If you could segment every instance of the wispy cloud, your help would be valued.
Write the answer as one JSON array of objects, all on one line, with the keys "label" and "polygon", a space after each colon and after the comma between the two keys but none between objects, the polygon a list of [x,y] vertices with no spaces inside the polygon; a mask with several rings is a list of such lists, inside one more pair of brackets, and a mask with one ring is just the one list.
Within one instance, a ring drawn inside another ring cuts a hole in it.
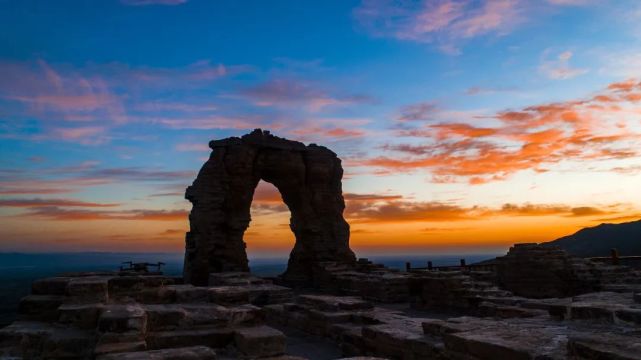
[{"label": "wispy cloud", "polygon": [[112,120],[116,122],[122,122],[126,120],[122,99],[113,92],[105,80],[99,77],[83,74],[73,71],[67,71],[63,72],[55,69],[45,61],[40,60],[36,62],[22,63],[0,62],[0,73],[4,74],[0,78],[0,98],[5,100],[23,104],[28,114],[35,115],[45,120],[60,119],[72,122],[93,122],[98,117]]},{"label": "wispy cloud", "polygon": [[512,32],[520,26],[543,13],[540,8],[547,6],[557,7],[582,6],[595,3],[591,0],[549,0],[540,2],[525,0],[421,0],[417,1],[407,0],[362,0],[361,4],[354,10],[354,17],[359,26],[372,36],[379,37],[394,38],[399,40],[433,44],[444,53],[459,55],[461,46],[470,39],[489,36],[494,37],[506,35]]},{"label": "wispy cloud", "polygon": [[589,69],[583,68],[573,67],[570,65],[570,61],[574,55],[572,51],[564,51],[560,53],[553,60],[547,59],[549,52],[549,50],[546,50],[543,55],[544,59],[539,67],[539,71],[550,79],[560,80],[564,80],[573,78],[587,73]]},{"label": "wispy cloud", "polygon": [[88,162],[81,165],[51,168],[41,168],[30,171],[25,170],[12,172],[0,170],[0,195],[38,195],[72,193],[94,187],[126,182],[131,183],[150,183],[165,186],[177,187],[184,188],[195,176],[197,171],[165,170],[161,168],[145,167],[101,167],[97,162]]},{"label": "wispy cloud", "polygon": [[[4,136],[38,141],[59,139],[84,145],[101,145],[112,141],[113,137],[108,135],[111,129],[135,122],[152,124],[166,121],[169,127],[180,127],[182,123],[170,117],[180,118],[184,124],[188,119],[192,123],[211,123],[213,119],[225,117],[215,114],[218,108],[210,99],[192,95],[200,89],[210,87],[220,78],[233,76],[242,72],[253,71],[250,67],[242,65],[226,65],[205,60],[170,68],[138,66],[134,67],[124,63],[88,63],[82,66],[72,66],[68,64],[52,64],[43,60],[16,62],[0,61],[0,100],[4,108],[3,115],[11,118],[13,122]],[[40,123],[41,133],[20,133],[19,119],[26,123],[34,118]],[[178,102],[174,99],[178,94],[190,100]],[[172,98],[167,100],[166,89],[172,89]],[[223,125],[235,128],[230,121]]]},{"label": "wispy cloud", "polygon": [[79,209],[67,209],[55,206],[44,206],[42,207],[33,207],[28,209],[28,211],[17,216],[26,217],[32,217],[57,221],[69,221],[82,220],[86,221],[93,220],[125,220],[148,221],[168,221],[187,220],[188,210],[144,210],[136,209],[132,210],[110,211]]},{"label": "wispy cloud", "polygon": [[397,119],[400,121],[406,121],[429,120],[438,110],[437,105],[433,102],[423,102],[419,103],[403,106],[400,110]]},{"label": "wispy cloud", "polygon": [[466,207],[451,203],[430,201],[424,202],[409,201],[405,199],[392,197],[358,196],[349,199],[345,213],[351,223],[387,223],[472,221],[498,217],[528,217],[551,216],[574,217],[590,217],[619,214],[625,211],[618,204],[600,207],[594,206],[583,206],[579,207],[561,204],[505,204],[498,208],[483,206]]},{"label": "wispy cloud", "polygon": [[96,145],[103,144],[109,141],[111,139],[107,134],[107,128],[100,126],[81,126],[83,127],[63,128],[53,128],[50,134],[45,136],[50,138],[76,142],[77,143],[85,145]]},{"label": "wispy cloud", "polygon": [[152,116],[145,119],[146,121],[164,126],[171,129],[197,129],[201,130],[220,129],[234,129],[241,130],[265,127],[272,129],[281,129],[283,125],[276,121],[266,120],[259,116],[225,116],[214,115],[210,116],[187,116],[165,117],[158,117]]},{"label": "wispy cloud", "polygon": [[[596,94],[590,98],[531,106],[518,110],[506,110],[484,118],[488,120],[498,121],[498,125],[482,127],[468,122],[429,124],[412,130],[405,129],[398,132],[402,137],[423,139],[422,145],[415,142],[389,144],[384,149],[406,156],[397,157],[383,156],[362,160],[358,164],[396,171],[430,170],[436,179],[467,179],[472,185],[504,179],[517,172],[527,170],[546,172],[545,166],[567,161],[601,161],[636,158],[640,155],[636,150],[641,139],[639,128],[634,122],[640,112],[641,84],[636,79],[610,84],[608,88]],[[478,123],[479,117],[470,120]]]},{"label": "wispy cloud", "polygon": [[189,143],[180,143],[175,146],[176,151],[185,152],[210,152],[211,150],[207,144]]},{"label": "wispy cloud", "polygon": [[113,207],[118,206],[121,204],[111,203],[103,203],[89,202],[71,199],[51,199],[33,198],[31,199],[0,199],[0,207],[17,207],[21,208],[40,207],[52,207],[50,206],[59,207]]},{"label": "wispy cloud", "polygon": [[428,43],[436,43],[442,51],[455,54],[459,52],[458,45],[463,40],[481,36],[490,35],[498,36],[506,34],[523,21],[524,2],[519,0],[487,0],[479,1],[459,0],[411,1],[371,0],[364,0],[359,7],[354,10],[355,18],[361,27],[374,36],[395,38],[401,40]]},{"label": "wispy cloud", "polygon": [[352,104],[373,102],[371,98],[364,95],[342,94],[332,94],[327,90],[316,84],[305,80],[285,78],[277,78],[241,90],[240,94],[250,99],[258,106],[303,106],[312,112],[317,112],[326,107],[343,106]]}]

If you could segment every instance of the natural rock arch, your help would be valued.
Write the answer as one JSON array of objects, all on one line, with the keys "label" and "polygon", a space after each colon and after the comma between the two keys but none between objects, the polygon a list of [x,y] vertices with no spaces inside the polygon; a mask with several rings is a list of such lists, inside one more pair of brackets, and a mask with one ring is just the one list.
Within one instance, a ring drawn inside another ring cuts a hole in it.
[{"label": "natural rock arch", "polygon": [[283,280],[297,284],[313,284],[325,262],[354,263],[355,257],[349,246],[349,226],[343,217],[344,204],[341,181],[343,173],[340,159],[329,149],[313,144],[307,145],[273,136],[267,131],[257,129],[247,135],[211,141],[209,145],[213,150],[208,161],[204,164],[192,186],[188,187],[185,196],[193,205],[189,218],[190,230],[186,235],[186,247],[184,269],[184,281],[197,285],[207,285],[209,273],[229,271],[249,271],[243,235],[250,222],[250,208],[255,188],[261,179],[274,185],[280,192],[284,202],[291,212],[290,227],[296,239]]}]

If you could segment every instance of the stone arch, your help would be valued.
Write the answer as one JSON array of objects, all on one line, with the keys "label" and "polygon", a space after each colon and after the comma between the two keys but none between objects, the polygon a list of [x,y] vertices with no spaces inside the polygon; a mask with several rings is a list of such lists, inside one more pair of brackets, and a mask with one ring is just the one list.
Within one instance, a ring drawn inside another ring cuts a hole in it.
[{"label": "stone arch", "polygon": [[209,142],[212,152],[208,161],[204,164],[192,186],[188,187],[185,196],[193,205],[189,218],[190,230],[186,235],[186,250],[183,276],[186,282],[198,285],[207,285],[209,273],[231,271],[249,271],[243,235],[250,222],[250,208],[255,188],[261,179],[274,185],[279,191],[291,214],[290,227],[296,238],[283,279],[294,284],[311,285],[322,275],[318,273],[326,262],[355,263],[355,257],[349,246],[349,226],[343,217],[344,203],[341,180],[343,173],[340,159],[329,149],[313,144],[307,145],[273,136],[267,131],[256,129],[248,135]]}]

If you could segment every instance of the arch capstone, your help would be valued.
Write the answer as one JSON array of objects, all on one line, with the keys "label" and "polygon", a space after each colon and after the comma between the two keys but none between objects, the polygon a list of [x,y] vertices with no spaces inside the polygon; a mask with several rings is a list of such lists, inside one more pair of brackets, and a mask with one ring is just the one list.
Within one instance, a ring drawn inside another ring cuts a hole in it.
[{"label": "arch capstone", "polygon": [[349,226],[342,215],[345,207],[341,182],[343,171],[340,160],[335,153],[325,147],[279,138],[262,129],[257,129],[243,136],[210,141],[209,146],[213,150],[192,185],[187,188],[185,196],[193,205],[189,216],[190,228],[186,235],[186,248],[183,275],[185,282],[197,285],[207,285],[209,274],[219,272],[249,271],[247,255],[243,235],[251,222],[250,209],[255,189],[260,179],[273,184],[279,191],[291,214],[290,227],[295,236],[296,241],[289,258],[287,269],[281,278],[288,283],[303,285],[312,285],[326,263],[354,264],[355,256],[349,246]]}]

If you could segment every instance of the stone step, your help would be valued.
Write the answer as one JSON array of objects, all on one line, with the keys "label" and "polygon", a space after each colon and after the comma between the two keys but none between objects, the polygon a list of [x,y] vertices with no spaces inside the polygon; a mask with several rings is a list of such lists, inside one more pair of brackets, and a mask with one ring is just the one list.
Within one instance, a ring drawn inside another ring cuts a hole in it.
[{"label": "stone step", "polygon": [[209,288],[208,293],[209,301],[217,304],[224,305],[229,305],[246,304],[250,302],[250,297],[248,289],[244,287],[234,286],[215,286]]},{"label": "stone step", "polygon": [[65,299],[65,296],[55,295],[28,295],[20,300],[18,307],[18,312],[22,318],[26,320],[43,321],[55,321],[58,317],[58,309]]},{"label": "stone step", "polygon": [[247,272],[226,272],[222,273],[211,273],[209,276],[209,286],[235,286],[248,285],[267,284],[271,283],[271,281],[258,277],[254,276]]},{"label": "stone step", "polygon": [[364,346],[378,356],[387,358],[400,359],[428,359],[439,358],[443,347],[442,343],[425,336],[419,322],[414,327],[411,323],[398,324],[392,324],[386,324],[366,326],[362,328],[362,337],[364,342]]},{"label": "stone step", "polygon": [[67,283],[66,290],[66,294],[70,297],[69,301],[76,303],[97,303],[101,302],[106,303],[108,300],[108,282],[114,276],[87,276],[85,277],[79,277],[73,278]]},{"label": "stone step", "polygon": [[195,327],[212,326],[228,327],[242,325],[253,325],[262,323],[264,320],[264,312],[259,308],[252,305],[244,305],[227,307],[215,304],[159,304],[155,305],[144,305],[147,314],[149,331],[159,331],[191,328]]},{"label": "stone step", "polygon": [[373,308],[373,304],[358,297],[346,296],[316,295],[301,295],[297,297],[297,301],[302,304],[310,305],[318,309],[330,311],[349,310],[364,310]]},{"label": "stone step", "polygon": [[128,275],[111,278],[108,283],[108,288],[110,299],[123,299],[130,298],[137,301],[143,301],[145,298],[158,292],[158,288],[175,284],[179,281],[173,277],[158,275]]},{"label": "stone step", "polygon": [[96,340],[94,333],[90,331],[86,331],[59,325],[41,322],[25,321],[17,321],[6,327],[0,330],[0,348],[8,349],[6,355],[16,356],[26,359],[78,359],[91,358]]},{"label": "stone step", "polygon": [[59,295],[61,296],[66,295],[66,289],[68,282],[73,278],[69,277],[51,277],[49,278],[39,279],[34,281],[32,284],[32,294],[37,295]]},{"label": "stone step", "polygon": [[128,341],[124,341],[106,342],[99,342],[96,346],[94,352],[95,355],[98,356],[109,354],[122,353],[143,351],[147,350],[146,342],[143,340],[138,340]]},{"label": "stone step", "polygon": [[230,328],[225,328],[216,327],[212,328],[207,328],[180,330],[153,332],[148,333],[146,337],[147,345],[149,349],[161,349],[196,346],[205,346],[213,348],[223,348],[233,343],[234,335],[234,330]]},{"label": "stone step", "polygon": [[547,316],[548,312],[544,310],[532,309],[525,308],[517,306],[503,306],[487,302],[484,302],[479,305],[479,311],[482,316],[490,317],[507,318],[520,318],[543,317]]},{"label": "stone step", "polygon": [[234,344],[243,357],[254,358],[280,355],[285,353],[286,345],[286,336],[281,332],[273,328],[266,326],[260,326],[237,329],[234,333]]},{"label": "stone step", "polygon": [[618,335],[603,333],[596,335],[587,335],[571,337],[568,340],[568,355],[574,358],[585,359],[605,359],[628,360],[639,359],[639,352],[641,348],[637,337],[616,336]]},{"label": "stone step", "polygon": [[146,332],[147,322],[147,315],[144,308],[138,304],[119,304],[115,305],[105,305],[102,309],[98,321],[98,331],[103,332],[125,333],[130,332],[143,334]]},{"label": "stone step", "polygon": [[259,284],[257,285],[251,285],[246,287],[249,292],[249,298],[251,303],[257,305],[264,305],[288,302],[292,300],[294,296],[291,288],[272,284]]},{"label": "stone step", "polygon": [[97,325],[98,319],[104,307],[104,304],[62,304],[58,309],[58,321],[59,323],[71,325],[83,329],[95,329]]},{"label": "stone step", "polygon": [[106,354],[127,352],[142,351],[147,350],[146,342],[144,338],[144,334],[130,331],[131,332],[119,333],[107,332],[100,335],[94,350],[94,354],[97,356]]},{"label": "stone step", "polygon": [[216,360],[216,355],[215,351],[208,347],[204,346],[193,346],[191,347],[187,347],[168,349],[145,351],[120,353],[116,354],[104,355],[97,357],[96,360]]},{"label": "stone step", "polygon": [[628,293],[641,292],[641,284],[608,284],[603,286],[602,286],[601,290],[604,291],[616,292],[623,293]]}]

